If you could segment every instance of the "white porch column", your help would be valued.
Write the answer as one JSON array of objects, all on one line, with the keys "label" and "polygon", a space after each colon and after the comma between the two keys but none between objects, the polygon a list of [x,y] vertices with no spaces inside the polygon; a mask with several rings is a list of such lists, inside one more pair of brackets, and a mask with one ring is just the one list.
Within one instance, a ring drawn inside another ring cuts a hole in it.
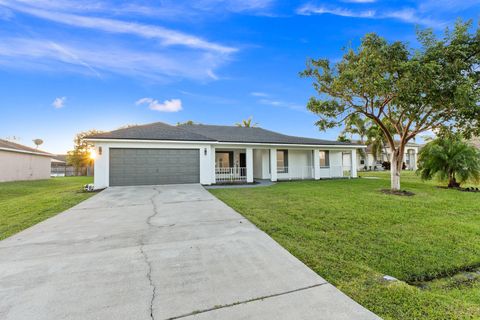
[{"label": "white porch column", "polygon": [[211,183],[214,184],[216,183],[216,172],[215,174],[216,168],[216,153],[215,148],[213,145],[211,148]]},{"label": "white porch column", "polygon": [[247,183],[252,183],[254,182],[253,167],[253,149],[251,148],[246,148],[246,175]]},{"label": "white porch column", "polygon": [[417,151],[415,148],[412,153],[412,157],[410,161],[412,164],[412,170],[417,170]]},{"label": "white porch column", "polygon": [[271,181],[277,181],[277,149],[273,148],[271,149],[270,150],[270,169]]},{"label": "white porch column", "polygon": [[319,180],[320,178],[320,150],[318,149],[314,149],[313,152],[313,158],[314,174],[314,178],[315,180]]},{"label": "white porch column", "polygon": [[356,154],[357,150],[356,149],[352,149],[351,152],[351,176],[352,178],[356,178],[357,176],[357,158]]}]

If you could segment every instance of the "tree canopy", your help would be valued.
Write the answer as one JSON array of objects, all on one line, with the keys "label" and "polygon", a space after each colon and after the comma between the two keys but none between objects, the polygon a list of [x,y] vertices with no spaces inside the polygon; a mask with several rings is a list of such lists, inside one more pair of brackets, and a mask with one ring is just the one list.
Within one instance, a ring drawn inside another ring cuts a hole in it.
[{"label": "tree canopy", "polygon": [[67,163],[75,168],[77,173],[80,168],[87,167],[91,163],[90,152],[92,145],[83,139],[88,136],[93,135],[103,132],[98,130],[93,129],[88,131],[81,132],[76,135],[74,139],[74,150],[68,151],[67,156]]},{"label": "tree canopy", "polygon": [[431,29],[419,31],[417,37],[420,47],[414,50],[409,48],[407,44],[399,41],[390,43],[375,33],[366,34],[357,50],[348,49],[340,62],[332,65],[328,59],[308,59],[306,69],[300,75],[313,80],[313,86],[319,96],[310,98],[307,108],[318,115],[319,119],[316,123],[321,130],[342,125],[351,117],[368,118],[379,127],[392,151],[391,156],[392,189],[400,190],[400,174],[406,144],[420,133],[431,130],[444,131],[459,131],[467,136],[479,133],[480,109],[479,101],[480,93],[480,31],[471,32],[471,23],[457,22],[452,30],[446,30],[442,38],[438,39]]}]

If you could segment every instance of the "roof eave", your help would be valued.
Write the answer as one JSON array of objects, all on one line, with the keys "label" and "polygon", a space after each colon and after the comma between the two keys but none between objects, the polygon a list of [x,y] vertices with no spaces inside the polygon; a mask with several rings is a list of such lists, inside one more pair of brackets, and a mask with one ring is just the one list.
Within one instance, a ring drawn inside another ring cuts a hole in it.
[{"label": "roof eave", "polygon": [[158,143],[196,143],[209,144],[216,143],[219,141],[211,140],[185,140],[163,139],[150,139],[128,138],[100,138],[96,137],[98,138],[84,138],[83,140],[90,142],[135,142]]},{"label": "roof eave", "polygon": [[132,142],[155,143],[164,143],[203,144],[209,144],[232,145],[252,145],[275,146],[287,146],[310,147],[323,147],[327,148],[331,147],[336,148],[346,148],[353,149],[366,148],[366,145],[346,144],[316,144],[294,143],[287,143],[265,142],[243,142],[223,141],[209,140],[211,141],[195,140],[185,140],[153,139],[131,139],[109,138],[86,138],[83,140],[91,142]]},{"label": "roof eave", "polygon": [[36,155],[49,157],[53,157],[53,155],[51,154],[41,152],[37,152],[24,150],[19,149],[9,148],[0,147],[0,151],[15,152],[17,153],[28,154]]}]

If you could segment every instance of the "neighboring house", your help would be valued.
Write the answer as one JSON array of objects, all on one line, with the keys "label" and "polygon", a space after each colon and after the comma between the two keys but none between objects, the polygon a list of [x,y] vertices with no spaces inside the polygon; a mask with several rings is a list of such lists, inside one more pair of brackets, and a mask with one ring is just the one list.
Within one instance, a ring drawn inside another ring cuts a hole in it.
[{"label": "neighboring house", "polygon": [[51,159],[52,154],[16,143],[0,139],[0,182],[23,180],[31,180],[46,179],[50,178]]},{"label": "neighboring house", "polygon": [[479,149],[480,149],[480,137],[473,137],[470,141],[472,145]]},{"label": "neighboring house", "polygon": [[51,160],[51,176],[54,177],[61,177],[70,176],[74,175],[74,171],[72,166],[68,166],[66,160],[66,155],[59,154],[61,155],[53,155],[53,156]]},{"label": "neighboring house", "polygon": [[[363,149],[364,152],[357,152],[357,165],[359,170],[383,170],[382,165],[383,162],[390,162],[391,148],[387,146],[383,146],[381,154],[376,157],[373,153],[370,145]],[[404,157],[404,162],[407,170],[416,170],[417,168],[418,154],[421,148],[421,145],[414,143],[407,143],[405,150]]]},{"label": "neighboring house", "polygon": [[51,169],[51,177],[78,176],[93,176],[93,164],[88,165],[84,167],[82,167],[75,169],[75,167],[67,163],[67,155],[63,154],[58,155],[54,155],[52,158]]},{"label": "neighboring house", "polygon": [[232,126],[202,125],[187,125],[173,126],[159,122],[140,126],[136,126],[90,136],[86,140],[95,145],[96,154],[94,183],[96,189],[111,186],[186,183],[200,183],[206,185],[221,183],[250,183],[257,179],[284,180],[334,178],[348,176],[357,177],[357,161],[344,162],[343,152],[351,155],[350,159],[356,159],[356,151],[361,145],[285,135],[256,127],[249,128]]}]

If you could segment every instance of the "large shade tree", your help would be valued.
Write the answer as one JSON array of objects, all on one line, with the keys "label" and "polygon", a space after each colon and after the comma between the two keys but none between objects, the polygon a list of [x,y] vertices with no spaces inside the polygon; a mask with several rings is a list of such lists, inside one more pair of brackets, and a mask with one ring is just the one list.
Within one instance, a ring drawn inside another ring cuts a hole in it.
[{"label": "large shade tree", "polygon": [[320,119],[315,123],[323,130],[341,125],[352,116],[358,116],[369,119],[380,128],[391,151],[391,190],[400,190],[400,176],[406,144],[422,132],[433,130],[458,130],[468,135],[479,131],[480,112],[479,99],[480,31],[471,32],[471,23],[458,22],[453,30],[447,30],[442,38],[438,39],[430,29],[418,32],[419,49],[411,50],[406,43],[398,42],[390,43],[376,34],[366,34],[357,50],[349,49],[340,61],[333,66],[328,59],[308,59],[306,71],[301,72],[301,76],[311,78],[318,96],[310,98],[307,108],[318,115]]}]

